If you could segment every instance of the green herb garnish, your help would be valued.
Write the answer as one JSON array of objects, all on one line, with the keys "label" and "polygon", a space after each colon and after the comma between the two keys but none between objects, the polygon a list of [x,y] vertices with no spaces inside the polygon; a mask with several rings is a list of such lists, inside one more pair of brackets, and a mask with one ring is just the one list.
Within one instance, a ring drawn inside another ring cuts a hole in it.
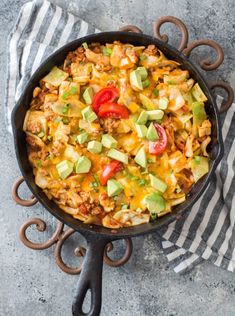
[{"label": "green herb garnish", "polygon": [[73,78],[72,77],[68,77],[67,81],[68,80],[70,82],[74,81],[73,80]]},{"label": "green herb garnish", "polygon": [[166,82],[170,85],[176,85],[177,84],[174,80],[170,80]]},{"label": "green herb garnish", "polygon": [[68,92],[64,92],[61,97],[63,98],[61,99],[67,99],[68,98],[70,94]]},{"label": "green herb garnish", "polygon": [[52,141],[52,137],[53,136],[49,135],[48,134],[47,139],[49,142]]},{"label": "green herb garnish", "polygon": [[78,91],[77,87],[76,86],[72,86],[70,89],[70,93],[73,95],[77,93]]},{"label": "green herb garnish", "polygon": [[149,86],[150,84],[150,83],[149,79],[145,79],[147,80],[142,81],[142,85],[144,89],[145,88]]},{"label": "green herb garnish", "polygon": [[112,49],[107,47],[104,47],[102,51],[103,55],[108,56],[110,56],[112,53]]},{"label": "green herb garnish", "polygon": [[70,104],[66,104],[66,106],[65,104],[62,110],[62,113],[65,114],[67,114],[70,106]]},{"label": "green herb garnish", "polygon": [[156,98],[159,94],[159,90],[155,88],[153,91],[154,96],[156,96]]},{"label": "green herb garnish", "polygon": [[157,216],[157,213],[151,213],[151,220],[156,220]]},{"label": "green herb garnish", "polygon": [[195,156],[194,159],[197,164],[201,163],[200,162],[200,157],[199,156]]},{"label": "green herb garnish", "polygon": [[128,205],[127,204],[123,204],[121,208],[122,209],[128,209]]},{"label": "green herb garnish", "polygon": [[42,162],[40,161],[42,160],[37,160],[36,162],[36,166],[39,167],[41,167]]},{"label": "green herb garnish", "polygon": [[65,125],[68,125],[70,121],[69,120],[68,118],[63,118],[62,121]]},{"label": "green herb garnish", "polygon": [[148,182],[144,179],[139,179],[137,182],[139,186],[143,186]]}]

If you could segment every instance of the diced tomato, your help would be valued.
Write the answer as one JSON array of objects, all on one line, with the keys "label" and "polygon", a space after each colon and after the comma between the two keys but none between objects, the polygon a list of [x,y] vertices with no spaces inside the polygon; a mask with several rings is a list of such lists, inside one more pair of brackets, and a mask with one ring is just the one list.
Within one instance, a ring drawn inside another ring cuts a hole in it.
[{"label": "diced tomato", "polygon": [[119,94],[118,90],[114,87],[107,87],[102,89],[97,93],[96,93],[93,99],[93,103],[92,103],[94,111],[95,111],[97,114],[101,105],[108,102],[112,102],[116,100],[117,99]]},{"label": "diced tomato", "polygon": [[154,141],[150,141],[149,144],[149,153],[152,154],[157,155],[161,153],[166,149],[167,143],[167,136],[165,131],[163,127],[160,125],[156,123],[154,125],[157,131],[159,138],[159,139],[153,142]]},{"label": "diced tomato", "polygon": [[106,185],[107,181],[116,173],[121,170],[122,170],[123,166],[124,165],[120,162],[115,160],[112,160],[109,164],[105,166],[102,172],[100,179],[100,181],[102,185]]},{"label": "diced tomato", "polygon": [[113,103],[109,102],[108,103],[102,104],[99,109],[98,114],[99,117],[106,118],[110,117],[113,118],[121,118],[126,119],[129,117],[129,113],[128,109],[124,106],[117,103]]}]

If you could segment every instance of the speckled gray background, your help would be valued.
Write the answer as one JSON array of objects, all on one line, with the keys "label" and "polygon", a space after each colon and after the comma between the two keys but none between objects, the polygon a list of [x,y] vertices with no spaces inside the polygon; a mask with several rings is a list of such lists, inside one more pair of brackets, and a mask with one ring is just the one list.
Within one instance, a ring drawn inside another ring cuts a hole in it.
[{"label": "speckled gray background", "polygon": [[[110,316],[152,316],[190,315],[195,316],[235,316],[235,275],[215,267],[205,262],[186,275],[180,276],[171,271],[160,247],[157,235],[148,235],[134,240],[134,252],[129,262],[123,267],[116,269],[105,266],[103,276],[103,305],[101,315]],[[5,131],[3,116],[3,105],[0,109],[0,142],[1,146],[0,155],[0,269],[0,316],[66,316],[70,315],[72,295],[78,277],[64,274],[54,263],[53,249],[38,252],[27,249],[18,241],[18,229],[25,219],[34,216],[40,216],[52,223],[49,227],[49,231],[41,237],[45,239],[52,232],[54,225],[53,219],[38,206],[28,209],[17,206],[11,199],[11,186],[15,178],[20,174],[15,158],[13,145],[11,136]],[[80,0],[66,1],[58,0],[53,2],[60,4],[83,18],[97,27],[104,30],[116,30],[120,25],[129,24],[136,24],[148,33],[152,33],[152,22],[160,15],[174,15],[184,20],[189,28],[191,39],[206,37],[219,41],[223,47],[226,55],[225,62],[219,70],[206,75],[211,79],[218,78],[230,81],[235,89],[235,55],[234,51],[235,35],[235,0],[195,0],[170,0],[166,1],[154,0],[120,0],[116,1]],[[27,1],[1,0],[0,5],[0,77],[1,105],[3,104],[4,80],[6,68],[6,41],[20,8]],[[76,238],[70,242],[69,248],[64,255],[72,254],[72,250],[76,243]],[[206,55],[206,50],[199,48],[196,53],[201,55]],[[24,186],[22,193],[26,198],[28,191]],[[69,256],[70,262],[76,264],[76,260]],[[32,232],[36,241],[38,236]],[[122,250],[119,244],[118,253]]]}]

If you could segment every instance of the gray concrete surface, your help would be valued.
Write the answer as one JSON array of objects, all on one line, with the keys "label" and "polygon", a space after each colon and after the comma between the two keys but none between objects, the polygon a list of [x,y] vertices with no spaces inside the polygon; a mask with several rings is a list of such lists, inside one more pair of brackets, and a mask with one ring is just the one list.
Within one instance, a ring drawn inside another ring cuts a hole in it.
[{"label": "gray concrete surface", "polygon": [[[0,272],[0,316],[64,316],[71,315],[71,304],[73,291],[79,276],[70,276],[65,274],[54,264],[53,249],[38,252],[27,249],[18,240],[18,230],[21,224],[29,217],[40,216],[51,223],[47,232],[40,237],[45,239],[52,231],[55,223],[49,214],[45,211],[39,205],[29,209],[18,206],[11,200],[11,187],[14,180],[20,174],[15,158],[12,137],[6,132],[3,117],[3,102],[4,80],[6,68],[6,40],[20,8],[27,1],[1,0],[0,5],[0,89],[1,93],[0,104],[0,145]],[[186,275],[181,276],[176,274],[170,269],[161,249],[158,237],[154,234],[134,240],[134,253],[129,262],[123,267],[116,269],[105,266],[103,276],[103,305],[101,315],[106,316],[157,316],[184,316],[188,315],[197,316],[233,316],[235,312],[235,275],[215,267],[205,262]],[[151,33],[151,22],[159,16],[170,14],[183,19],[189,27],[191,38],[208,37],[218,40],[222,45],[226,54],[225,64],[219,70],[210,74],[210,78],[219,78],[231,81],[235,87],[234,21],[235,9],[234,0],[211,0],[199,1],[183,0],[179,1],[141,0],[134,1],[120,0],[116,1],[98,0],[70,1],[56,0],[55,2],[67,7],[72,12],[76,13],[91,23],[104,30],[114,30],[119,26],[128,23],[136,24],[144,29],[147,33]],[[78,259],[68,256],[76,243],[76,238],[69,243],[69,250],[65,253],[71,262],[76,264]],[[22,195],[27,196],[27,187],[22,189]],[[37,234],[31,232],[35,241],[39,238]],[[205,54],[204,50],[198,49],[198,53]],[[118,253],[122,247],[118,245]]]}]

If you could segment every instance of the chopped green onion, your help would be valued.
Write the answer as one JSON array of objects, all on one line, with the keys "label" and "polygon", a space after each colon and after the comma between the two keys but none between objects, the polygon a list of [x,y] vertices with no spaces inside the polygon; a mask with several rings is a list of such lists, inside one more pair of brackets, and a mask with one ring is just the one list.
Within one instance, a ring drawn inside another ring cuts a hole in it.
[{"label": "chopped green onion", "polygon": [[149,163],[153,163],[153,160],[150,158],[148,158],[147,161]]},{"label": "chopped green onion", "polygon": [[67,81],[68,80],[70,82],[74,81],[73,80],[73,78],[72,77],[68,77]]},{"label": "chopped green onion", "polygon": [[45,133],[43,131],[41,132],[37,135],[39,138],[43,138],[45,135]]},{"label": "chopped green onion", "polygon": [[61,117],[57,117],[54,121],[55,124],[56,122],[56,124],[60,122],[62,119]]},{"label": "chopped green onion", "polygon": [[144,89],[145,88],[149,86],[150,84],[150,83],[149,79],[145,79],[147,80],[142,81],[142,85]]},{"label": "chopped green onion", "polygon": [[69,122],[68,118],[63,118],[62,122],[66,125],[70,124],[69,123]]},{"label": "chopped green onion", "polygon": [[68,92],[64,92],[61,97],[63,98],[61,99],[67,99],[69,97],[69,93]]},{"label": "chopped green onion", "polygon": [[166,82],[170,85],[176,85],[177,84],[174,80],[170,80]]},{"label": "chopped green onion", "polygon": [[139,179],[137,183],[138,183],[139,186],[144,186],[146,184],[146,180],[144,179]]},{"label": "chopped green onion", "polygon": [[155,88],[153,91],[154,96],[156,96],[156,98],[159,94],[159,90]]},{"label": "chopped green onion", "polygon": [[41,167],[42,162],[40,161],[42,160],[37,160],[36,162],[36,166],[39,167]]},{"label": "chopped green onion", "polygon": [[152,220],[156,220],[157,216],[157,213],[151,213],[151,218]]},{"label": "chopped green onion", "polygon": [[180,193],[182,190],[179,188],[177,188],[175,189],[176,193]]},{"label": "chopped green onion", "polygon": [[147,59],[147,56],[145,55],[140,55],[139,59],[142,61]]},{"label": "chopped green onion", "polygon": [[100,180],[97,174],[93,174],[93,177],[98,185],[100,184]]},{"label": "chopped green onion", "polygon": [[66,104],[66,106],[65,104],[62,110],[62,113],[65,114],[67,114],[70,106],[70,104]]},{"label": "chopped green onion", "polygon": [[88,45],[85,41],[83,44],[82,42],[82,45],[84,49],[88,49]]},{"label": "chopped green onion", "polygon": [[77,93],[78,91],[77,87],[76,86],[72,86],[70,89],[70,93],[73,95]]},{"label": "chopped green onion", "polygon": [[112,53],[112,49],[107,47],[104,47],[102,51],[103,55],[108,56],[110,56]]}]

